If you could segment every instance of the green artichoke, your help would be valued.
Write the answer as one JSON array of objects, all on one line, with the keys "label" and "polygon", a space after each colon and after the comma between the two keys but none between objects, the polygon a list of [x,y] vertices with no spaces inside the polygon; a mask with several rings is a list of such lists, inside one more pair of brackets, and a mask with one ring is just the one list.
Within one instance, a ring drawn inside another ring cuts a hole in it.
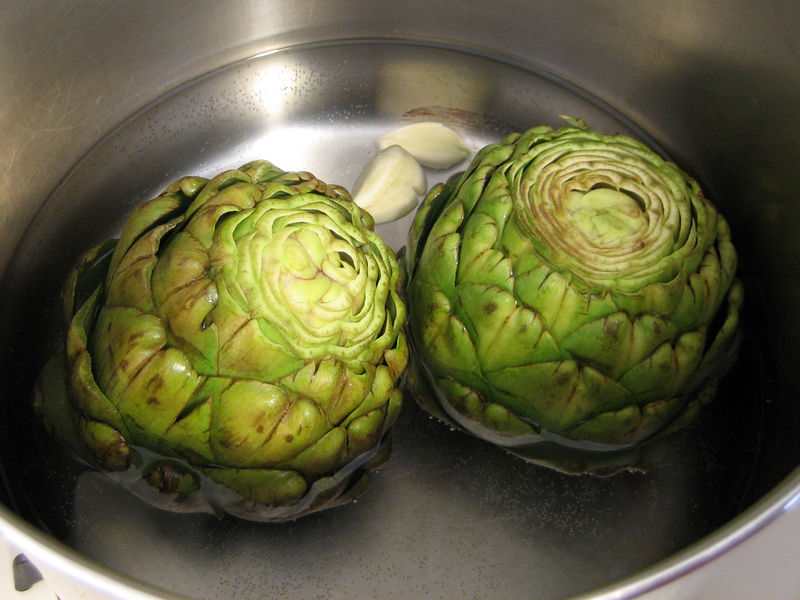
[{"label": "green artichoke", "polygon": [[736,276],[737,258],[726,221],[703,195],[696,181],[643,145],[627,136],[593,133],[579,120],[561,128],[537,127],[480,150],[466,170],[430,190],[415,217],[406,251],[408,328],[416,372],[408,378],[420,403],[436,416],[523,457],[564,471],[609,473],[645,462],[647,443],[691,421],[735,359],[743,288]]},{"label": "green artichoke", "polygon": [[41,392],[39,407],[50,427],[102,470],[125,473],[121,478],[153,502],[177,510],[213,509],[256,520],[284,520],[352,499],[366,487],[368,472],[388,457],[387,433],[401,406],[400,381],[409,357],[403,329],[406,308],[399,294],[399,270],[395,254],[373,230],[373,218],[354,203],[343,188],[326,184],[307,173],[284,172],[266,161],[255,161],[212,178],[185,177],[169,186],[161,195],[135,208],[118,238],[87,252],[66,286],[64,308],[68,324],[66,346],[69,404],[60,406]]}]

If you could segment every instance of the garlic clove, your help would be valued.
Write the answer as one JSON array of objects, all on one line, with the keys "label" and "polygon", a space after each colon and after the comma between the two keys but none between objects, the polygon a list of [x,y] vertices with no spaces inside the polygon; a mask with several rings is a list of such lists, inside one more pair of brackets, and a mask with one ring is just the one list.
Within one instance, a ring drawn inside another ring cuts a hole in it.
[{"label": "garlic clove", "polygon": [[401,218],[417,207],[420,198],[427,190],[427,179],[421,166],[414,157],[398,145],[391,145],[379,151],[363,170],[353,186],[353,200],[362,208],[370,212],[377,225]]},{"label": "garlic clove", "polygon": [[381,137],[378,142],[378,148],[383,149],[393,145],[399,145],[412,155],[419,162],[425,166],[437,169],[446,169],[467,158],[470,153],[459,134],[452,129],[440,123],[434,122],[422,122],[403,126]]}]

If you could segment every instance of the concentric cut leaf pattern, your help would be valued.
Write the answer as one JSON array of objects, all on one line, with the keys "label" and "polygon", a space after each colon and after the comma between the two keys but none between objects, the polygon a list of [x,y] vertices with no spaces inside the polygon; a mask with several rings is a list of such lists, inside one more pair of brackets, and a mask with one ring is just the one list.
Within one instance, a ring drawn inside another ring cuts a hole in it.
[{"label": "concentric cut leaf pattern", "polygon": [[[286,173],[264,161],[257,161],[209,180],[190,176],[170,185],[161,196],[139,206],[127,221],[112,253],[98,248],[86,254],[66,290],[65,312],[70,323],[67,344],[71,397],[87,450],[95,462],[108,469],[126,469],[130,455],[149,458],[146,465],[133,466],[151,482],[181,481],[179,495],[207,493],[213,508],[264,521],[291,518],[350,498],[365,486],[365,467],[387,457],[379,448],[399,411],[401,394],[398,385],[409,356],[404,334],[405,306],[398,293],[399,271],[394,253],[372,229],[373,219],[352,202],[345,189],[323,183],[307,173]],[[109,454],[106,446],[122,439],[134,452]],[[266,504],[271,507],[241,509],[242,502]],[[175,477],[175,468],[191,477]]]},{"label": "concentric cut leaf pattern", "polygon": [[620,448],[645,440],[696,411],[696,399],[705,398],[734,359],[742,284],[735,278],[736,256],[726,222],[689,176],[630,137],[602,135],[576,125],[555,130],[540,126],[481,150],[464,173],[430,191],[415,219],[407,251],[409,328],[421,372],[426,374],[448,418],[480,436],[513,448],[543,435],[570,445],[578,441],[595,448]]}]

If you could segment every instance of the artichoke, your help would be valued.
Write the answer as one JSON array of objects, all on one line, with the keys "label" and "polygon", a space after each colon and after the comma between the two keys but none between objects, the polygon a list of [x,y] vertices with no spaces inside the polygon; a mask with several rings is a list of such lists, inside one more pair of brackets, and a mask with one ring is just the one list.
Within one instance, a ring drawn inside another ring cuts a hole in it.
[{"label": "artichoke", "polygon": [[654,461],[651,443],[691,421],[736,357],[743,289],[735,274],[738,261],[727,222],[703,195],[698,182],[642,144],[624,135],[606,135],[589,130],[581,121],[571,119],[559,130],[542,126],[511,135],[477,153],[466,171],[431,189],[416,214],[406,249],[408,328],[415,372],[408,378],[421,405],[440,418],[527,459],[567,472],[608,474]]},{"label": "artichoke", "polygon": [[285,172],[266,161],[256,161],[209,179],[185,176],[131,214],[118,238],[92,249],[82,259],[65,289],[67,404],[60,405],[44,391],[37,402],[50,428],[101,470],[120,473],[120,479],[154,503],[175,510],[214,510],[264,522],[288,519],[352,499],[366,487],[368,472],[388,457],[388,431],[401,407],[400,381],[409,357],[403,329],[406,308],[399,294],[399,270],[395,254],[373,230],[373,218],[357,206],[343,188],[327,184],[304,172]]}]

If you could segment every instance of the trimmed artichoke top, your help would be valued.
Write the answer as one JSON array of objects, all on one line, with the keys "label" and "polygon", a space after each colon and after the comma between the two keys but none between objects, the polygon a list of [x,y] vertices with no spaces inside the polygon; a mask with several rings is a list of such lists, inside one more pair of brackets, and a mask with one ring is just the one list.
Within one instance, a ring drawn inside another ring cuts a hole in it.
[{"label": "trimmed artichoke top", "polygon": [[307,173],[287,173],[262,160],[212,178],[186,177],[169,186],[160,196],[137,207],[125,224],[119,239],[90,250],[74,273],[65,293],[65,312],[68,320],[67,355],[73,419],[85,455],[106,470],[133,469],[159,490],[179,493],[171,508],[195,507],[199,497],[218,510],[260,520],[280,520],[351,499],[366,485],[366,471],[384,459],[389,446],[381,445],[402,404],[398,385],[409,357],[403,330],[406,309],[398,293],[399,271],[394,253],[373,230],[373,218],[353,203],[344,188],[326,184]]},{"label": "trimmed artichoke top", "polygon": [[[603,135],[573,121],[561,128],[537,127],[480,150],[466,171],[431,189],[415,218],[407,251],[409,328],[414,354],[423,377],[415,378],[421,403],[440,417],[530,459],[571,471],[590,470],[584,451],[621,451],[687,423],[713,393],[718,379],[729,368],[735,354],[742,286],[735,276],[737,258],[726,221],[708,201],[695,180],[639,142],[622,135]],[[562,453],[559,448],[576,448],[576,454]]]}]

